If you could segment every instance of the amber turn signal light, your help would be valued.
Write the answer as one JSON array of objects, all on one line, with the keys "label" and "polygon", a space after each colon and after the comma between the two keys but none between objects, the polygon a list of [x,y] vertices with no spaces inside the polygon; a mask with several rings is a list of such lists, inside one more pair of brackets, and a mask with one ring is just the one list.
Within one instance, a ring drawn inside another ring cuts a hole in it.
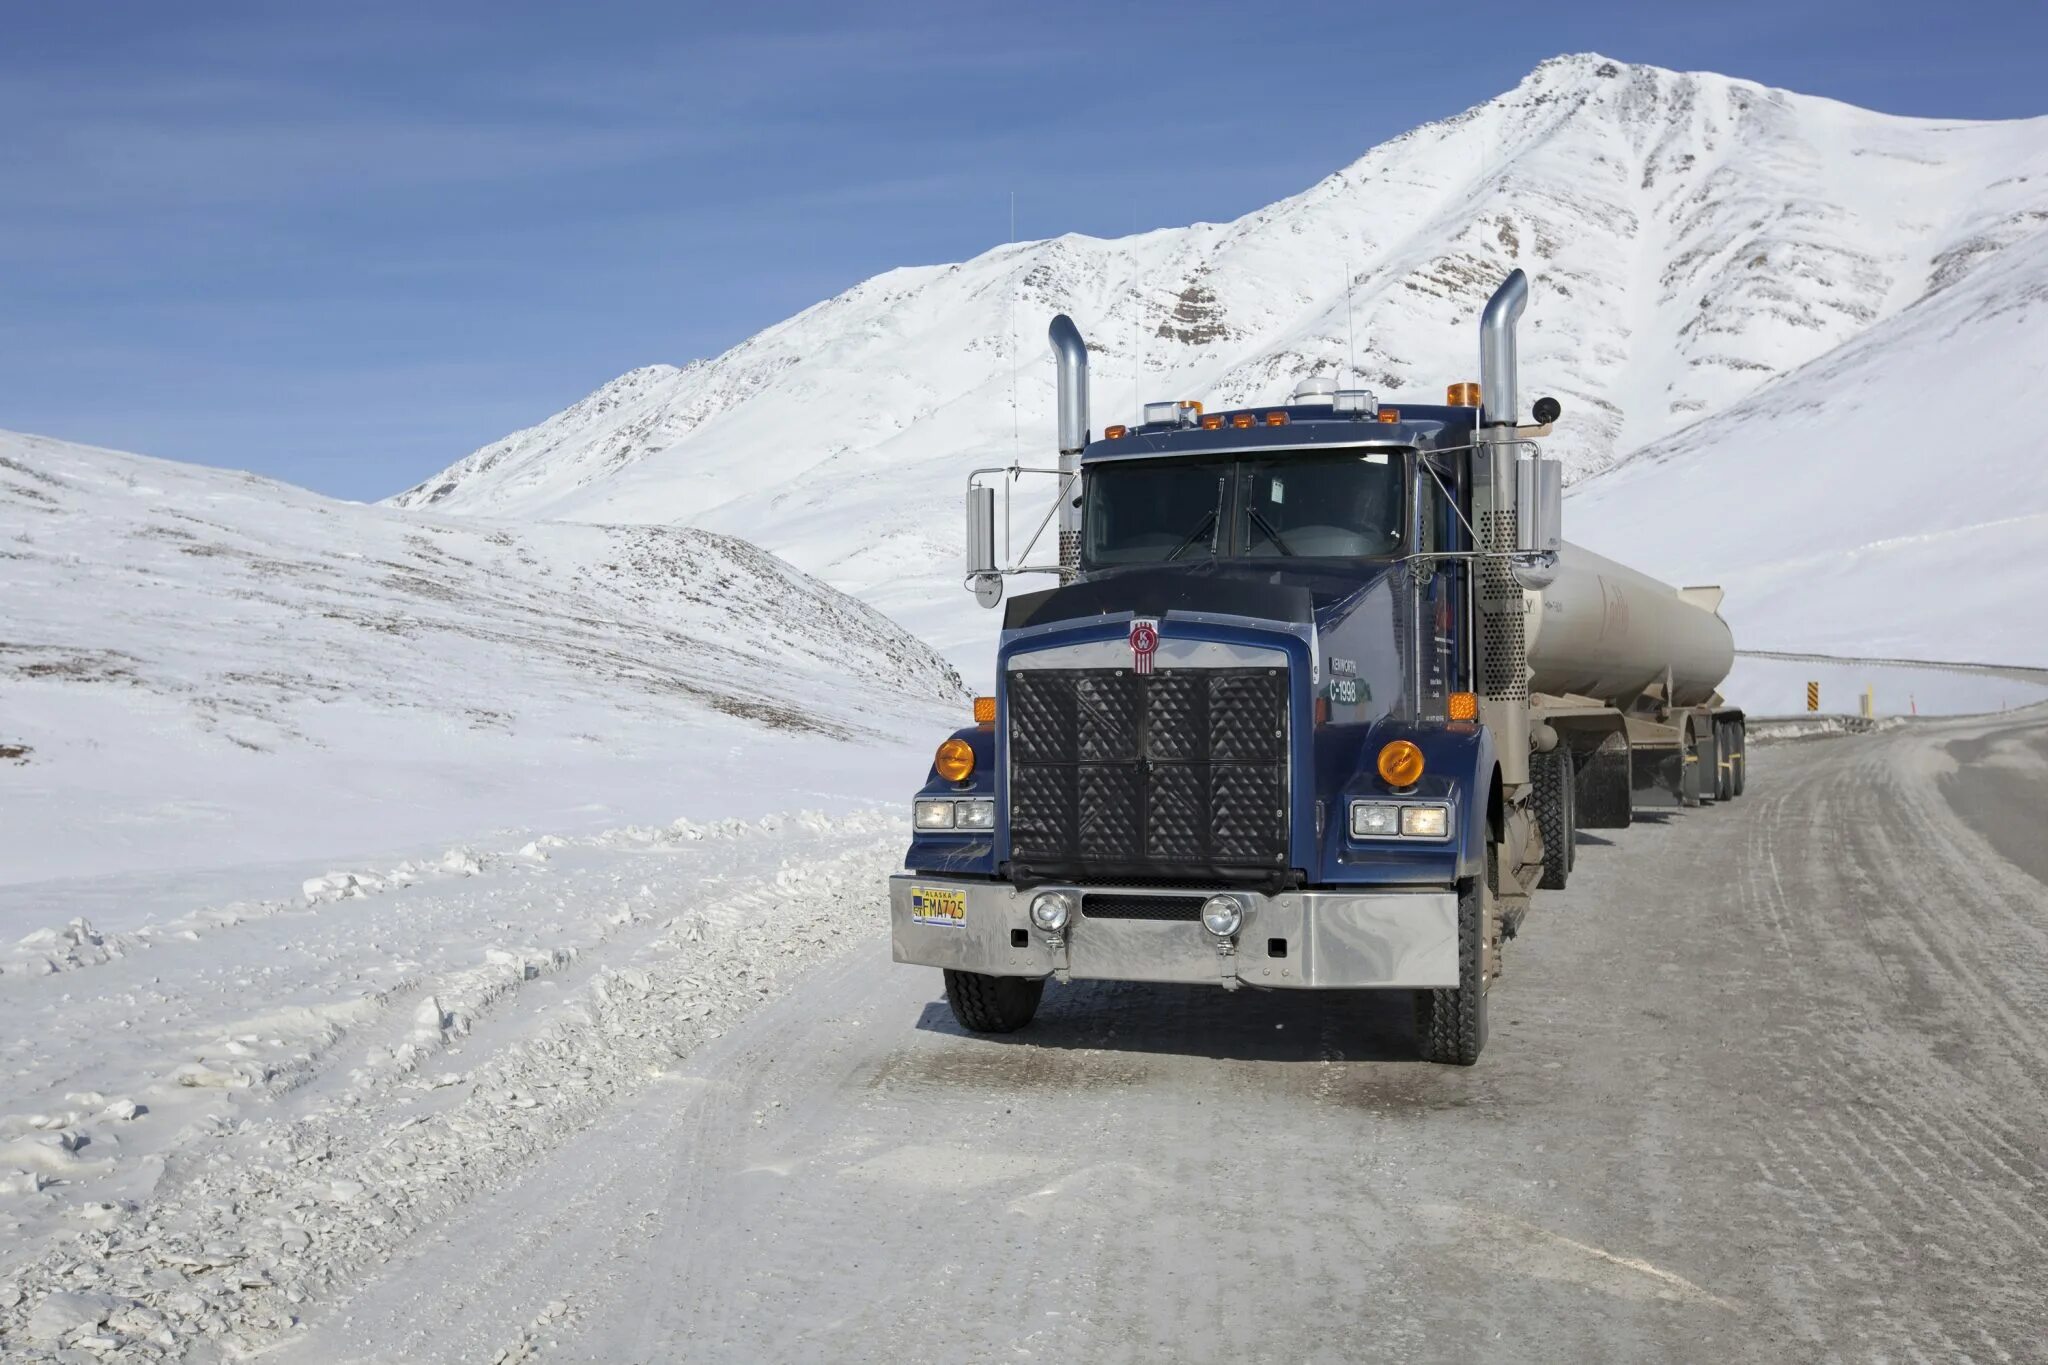
[{"label": "amber turn signal light", "polygon": [[1469,692],[1454,692],[1449,695],[1447,705],[1447,714],[1449,719],[1455,721],[1472,721],[1477,719],[1478,711],[1476,694]]},{"label": "amber turn signal light", "polygon": [[1466,381],[1450,384],[1447,388],[1447,406],[1476,407],[1480,405],[1480,386],[1475,382]]},{"label": "amber turn signal light", "polygon": [[935,753],[934,768],[940,778],[950,782],[963,782],[974,770],[975,758],[972,746],[958,737],[952,737],[942,742]]},{"label": "amber turn signal light", "polygon": [[1416,745],[1406,740],[1394,740],[1380,750],[1377,763],[1379,774],[1393,789],[1411,788],[1423,773],[1424,763],[1422,753]]},{"label": "amber turn signal light", "polygon": [[996,699],[991,696],[976,696],[973,702],[973,718],[978,725],[992,725],[996,716]]}]

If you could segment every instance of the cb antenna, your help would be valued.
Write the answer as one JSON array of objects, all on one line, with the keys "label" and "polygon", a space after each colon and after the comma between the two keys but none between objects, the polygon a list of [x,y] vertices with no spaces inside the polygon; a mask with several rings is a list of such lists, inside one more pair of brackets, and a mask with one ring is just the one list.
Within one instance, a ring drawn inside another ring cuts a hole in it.
[{"label": "cb antenna", "polygon": [[1348,252],[1345,263],[1346,274],[1345,281],[1345,294],[1347,329],[1347,355],[1352,387],[1360,387],[1356,361],[1355,332],[1353,321],[1352,294],[1354,277],[1352,260]]},{"label": "cb antenna", "polygon": [[[1019,372],[1017,338],[1015,328],[1018,287],[1014,284],[1009,291],[1009,312],[1008,337],[1011,367],[1012,390],[1010,395],[1013,419],[1013,464],[1019,456],[1021,447],[1019,404]],[[1014,249],[1017,240],[1016,223],[1016,193],[1013,188],[1010,192],[1010,224],[1009,241],[1013,249],[1008,266],[1014,270],[1016,265]]]}]

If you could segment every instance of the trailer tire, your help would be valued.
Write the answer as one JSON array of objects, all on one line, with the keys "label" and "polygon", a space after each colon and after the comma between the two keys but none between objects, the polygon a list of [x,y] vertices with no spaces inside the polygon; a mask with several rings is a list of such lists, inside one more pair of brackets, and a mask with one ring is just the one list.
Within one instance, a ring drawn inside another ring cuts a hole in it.
[{"label": "trailer tire", "polygon": [[1567,747],[1561,745],[1547,753],[1531,755],[1531,772],[1543,847],[1543,873],[1538,885],[1541,889],[1560,890],[1565,888],[1575,861],[1575,846],[1577,828],[1576,785],[1572,755]]},{"label": "trailer tire", "polygon": [[1715,722],[1714,741],[1716,760],[1715,791],[1717,802],[1732,801],[1734,794],[1732,723],[1723,720]]},{"label": "trailer tire", "polygon": [[1485,880],[1475,879],[1461,887],[1459,902],[1459,986],[1419,990],[1413,995],[1418,1049],[1423,1060],[1444,1065],[1473,1066],[1485,1045],[1488,1029],[1487,995],[1489,983],[1485,968],[1485,946],[1498,875],[1497,845],[1488,843]]},{"label": "trailer tire", "polygon": [[949,1006],[956,1020],[966,1030],[981,1033],[1005,1033],[1019,1030],[1032,1021],[1043,994],[1045,980],[996,976],[944,968],[945,988]]}]

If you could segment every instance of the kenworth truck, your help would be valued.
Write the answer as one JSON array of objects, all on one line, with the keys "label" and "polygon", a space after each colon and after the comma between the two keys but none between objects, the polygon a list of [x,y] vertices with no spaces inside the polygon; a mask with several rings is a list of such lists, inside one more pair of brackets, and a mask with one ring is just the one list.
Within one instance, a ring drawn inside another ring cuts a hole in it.
[{"label": "kenworth truck", "polygon": [[1007,564],[1009,489],[1027,472],[1054,476],[1058,547],[1058,587],[1007,601],[992,697],[977,698],[973,723],[943,741],[913,806],[913,840],[890,894],[894,959],[943,968],[948,1004],[964,1029],[1001,1033],[1030,1023],[1049,977],[1323,990],[1396,989],[1413,992],[1419,1051],[1432,1062],[1473,1064],[1487,1039],[1487,994],[1536,891],[1567,885],[1579,828],[1625,828],[1637,807],[1728,801],[1744,790],[1744,716],[1718,695],[1734,649],[1716,588],[1675,589],[1560,540],[1561,467],[1538,452],[1561,407],[1544,397],[1519,421],[1516,331],[1529,286],[1517,269],[1482,310],[1478,383],[1451,383],[1444,404],[1384,403],[1371,391],[1311,378],[1284,404],[1213,413],[1185,399],[1145,405],[1142,423],[1089,433],[1087,346],[1064,314],[1050,325],[1058,372],[1058,466],[978,470],[967,487],[967,584],[991,607],[1032,547]]}]

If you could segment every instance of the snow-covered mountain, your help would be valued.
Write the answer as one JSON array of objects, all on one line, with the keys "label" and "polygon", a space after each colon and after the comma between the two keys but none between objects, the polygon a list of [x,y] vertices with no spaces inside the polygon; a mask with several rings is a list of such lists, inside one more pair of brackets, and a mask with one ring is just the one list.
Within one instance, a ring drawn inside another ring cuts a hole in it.
[{"label": "snow-covered mountain", "polygon": [[946,663],[888,619],[739,539],[695,529],[451,521],[338,502],[255,477],[0,432],[0,568],[6,619],[0,631],[0,887],[61,875],[379,852],[530,823],[566,834],[601,824],[703,811],[723,818],[916,786],[938,728],[960,716],[961,682]]},{"label": "snow-covered mountain", "polygon": [[1675,581],[1722,583],[1739,640],[1748,648],[2048,666],[2048,462],[2027,429],[2029,416],[2048,407],[2048,232],[2035,232],[1902,312],[1728,410],[1648,448],[1577,487],[1566,503],[1567,534],[1627,562],[1657,566]]},{"label": "snow-covered mountain", "polygon": [[1896,118],[1715,75],[1678,73],[1586,55],[1550,60],[1504,96],[1386,143],[1304,193],[1237,220],[1105,241],[1074,236],[1002,247],[966,263],[893,270],[772,327],[711,361],[637,369],[540,425],[488,446],[393,500],[403,507],[496,516],[703,525],[743,535],[877,605],[963,659],[981,654],[990,626],[958,590],[959,500],[965,470],[1018,456],[1041,464],[1051,451],[1053,374],[1043,334],[1053,312],[1072,312],[1094,351],[1095,426],[1132,418],[1139,398],[1201,397],[1213,405],[1276,400],[1306,375],[1354,374],[1388,396],[1435,397],[1447,381],[1473,377],[1475,313],[1504,271],[1521,265],[1537,283],[1524,331],[1524,395],[1557,394],[1568,416],[1552,446],[1582,478],[1667,438],[1968,279],[2013,244],[2048,227],[2048,120],[1972,123]]}]

